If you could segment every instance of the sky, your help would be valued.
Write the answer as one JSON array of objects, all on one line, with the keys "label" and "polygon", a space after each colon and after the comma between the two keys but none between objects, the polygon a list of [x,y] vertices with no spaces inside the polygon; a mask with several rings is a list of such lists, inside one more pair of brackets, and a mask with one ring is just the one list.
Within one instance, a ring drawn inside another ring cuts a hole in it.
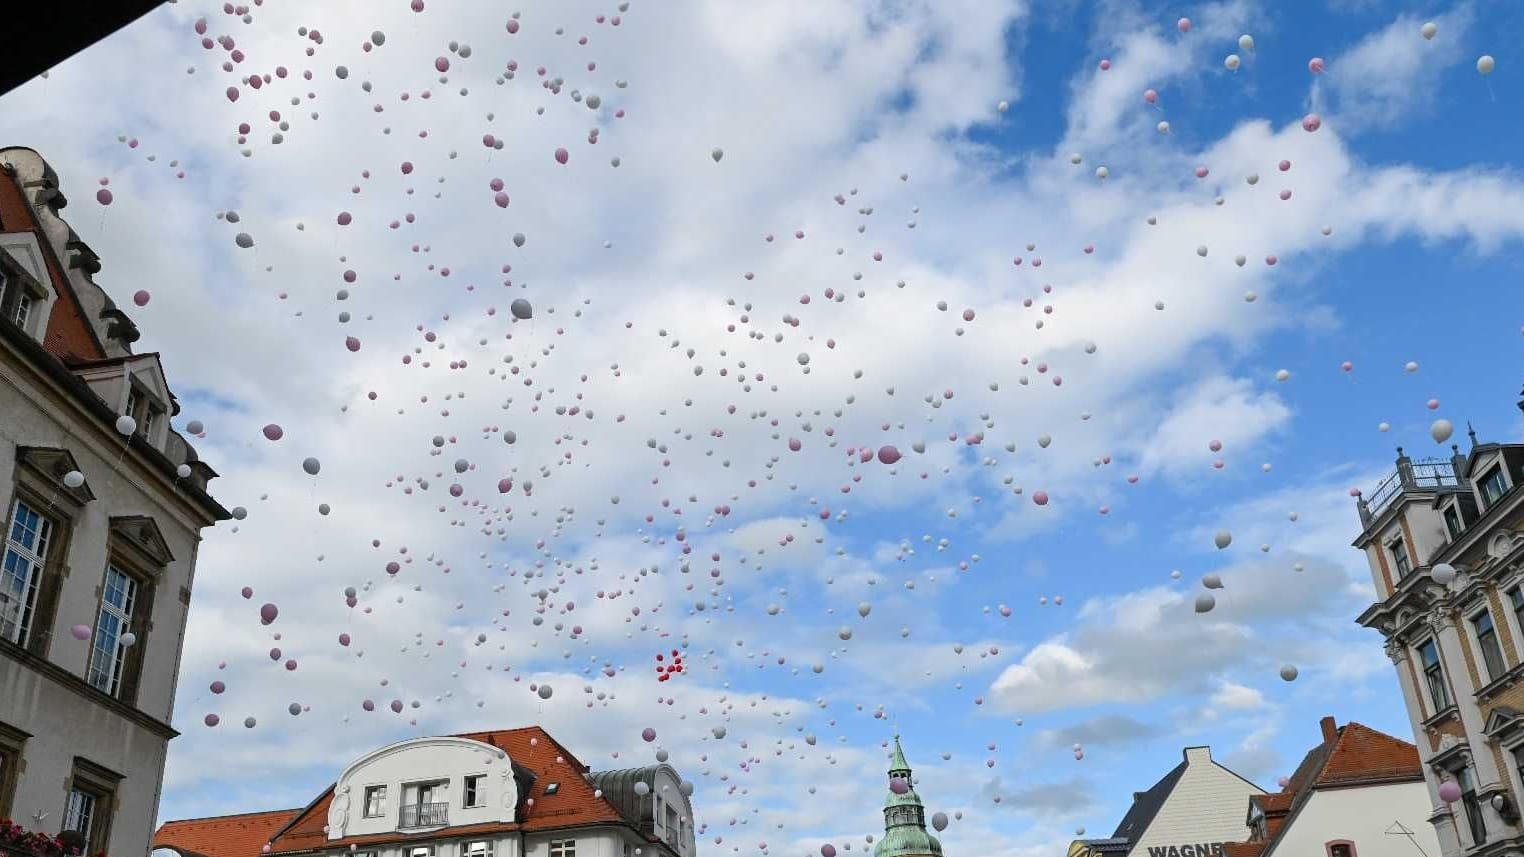
[{"label": "sky", "polygon": [[[1054,854],[1082,829],[1102,837],[1191,744],[1269,790],[1318,742],[1322,715],[1412,737],[1381,638],[1353,621],[1374,597],[1350,489],[1373,490],[1403,445],[1413,457],[1450,455],[1429,433],[1441,417],[1487,441],[1518,438],[1524,218],[1517,64],[1524,20],[1499,3],[874,0],[647,2],[424,0],[264,1],[246,10],[184,0],[165,6],[0,99],[0,144],[34,147],[59,172],[73,226],[102,258],[101,282],[144,331],[138,351],[158,351],[219,501],[247,514],[204,533],[180,674],[160,820],[306,805],[363,751],[411,736],[541,724],[595,769],[649,764],[659,748],[693,784],[701,853],[815,854],[881,837],[887,741],[900,734],[929,811],[947,813],[946,854]],[[1205,574],[1221,575],[1214,610],[1194,610]],[[686,670],[659,682],[656,657],[676,650]]]}]

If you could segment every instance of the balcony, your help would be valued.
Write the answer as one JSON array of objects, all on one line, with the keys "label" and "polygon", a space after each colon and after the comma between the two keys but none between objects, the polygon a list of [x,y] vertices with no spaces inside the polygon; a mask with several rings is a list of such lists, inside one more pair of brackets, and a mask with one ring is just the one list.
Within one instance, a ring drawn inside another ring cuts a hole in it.
[{"label": "balcony", "polygon": [[448,825],[448,802],[405,805],[401,807],[399,827],[404,829],[440,827]]},{"label": "balcony", "polygon": [[1408,459],[1399,448],[1399,456],[1396,470],[1383,481],[1370,496],[1359,496],[1358,508],[1363,526],[1368,525],[1406,491],[1428,491],[1459,486],[1453,460],[1440,458]]}]

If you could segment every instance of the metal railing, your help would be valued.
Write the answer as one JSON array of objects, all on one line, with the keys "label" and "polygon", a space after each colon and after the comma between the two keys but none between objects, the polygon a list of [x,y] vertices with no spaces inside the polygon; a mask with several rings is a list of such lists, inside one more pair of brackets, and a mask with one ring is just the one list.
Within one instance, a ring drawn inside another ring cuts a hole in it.
[{"label": "metal railing", "polygon": [[448,824],[448,803],[441,802],[406,805],[401,806],[400,822],[399,827],[406,828],[444,826]]},{"label": "metal railing", "polygon": [[1445,487],[1457,487],[1459,483],[1451,459],[1433,458],[1413,460],[1400,456],[1396,468],[1370,495],[1359,497],[1359,509],[1363,523],[1367,524],[1382,512],[1406,490],[1428,490]]}]

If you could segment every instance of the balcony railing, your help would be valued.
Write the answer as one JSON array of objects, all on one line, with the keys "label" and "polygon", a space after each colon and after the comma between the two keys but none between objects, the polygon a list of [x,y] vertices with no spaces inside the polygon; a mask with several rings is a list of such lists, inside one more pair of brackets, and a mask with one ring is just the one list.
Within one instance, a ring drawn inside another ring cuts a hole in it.
[{"label": "balcony railing", "polygon": [[1430,490],[1446,487],[1455,487],[1460,484],[1455,474],[1454,465],[1450,459],[1434,458],[1413,460],[1401,455],[1400,448],[1396,471],[1391,474],[1368,496],[1360,496],[1358,504],[1362,522],[1367,525],[1406,490]]},{"label": "balcony railing", "polygon": [[401,806],[400,828],[436,827],[448,825],[448,803],[441,802],[406,805]]}]

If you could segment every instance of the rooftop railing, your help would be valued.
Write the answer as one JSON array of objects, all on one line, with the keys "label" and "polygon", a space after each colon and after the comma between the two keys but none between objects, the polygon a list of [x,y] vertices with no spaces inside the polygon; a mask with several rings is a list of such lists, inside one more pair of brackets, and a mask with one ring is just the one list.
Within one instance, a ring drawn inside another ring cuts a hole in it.
[{"label": "rooftop railing", "polygon": [[1357,501],[1362,523],[1368,525],[1406,491],[1435,489],[1460,486],[1452,460],[1441,458],[1410,459],[1402,455],[1400,447],[1396,470],[1383,480],[1369,496],[1361,495]]}]

